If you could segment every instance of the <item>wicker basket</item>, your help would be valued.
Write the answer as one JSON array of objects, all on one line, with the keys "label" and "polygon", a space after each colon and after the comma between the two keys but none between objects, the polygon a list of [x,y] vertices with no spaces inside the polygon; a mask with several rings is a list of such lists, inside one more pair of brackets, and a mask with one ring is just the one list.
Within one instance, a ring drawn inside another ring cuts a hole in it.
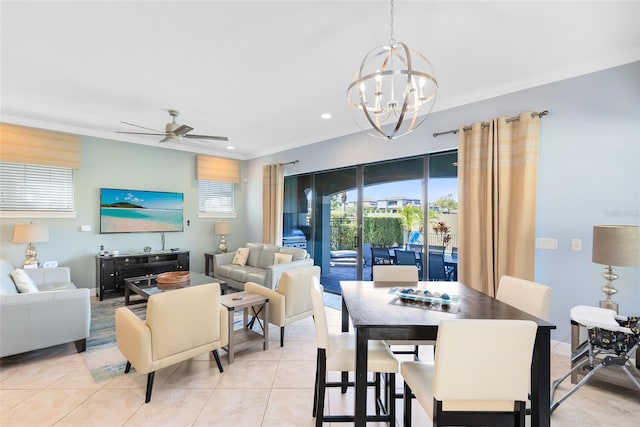
[{"label": "wicker basket", "polygon": [[157,279],[157,285],[158,289],[163,290],[177,289],[184,287],[189,286],[190,280],[190,272],[167,272],[165,273],[158,274]]}]

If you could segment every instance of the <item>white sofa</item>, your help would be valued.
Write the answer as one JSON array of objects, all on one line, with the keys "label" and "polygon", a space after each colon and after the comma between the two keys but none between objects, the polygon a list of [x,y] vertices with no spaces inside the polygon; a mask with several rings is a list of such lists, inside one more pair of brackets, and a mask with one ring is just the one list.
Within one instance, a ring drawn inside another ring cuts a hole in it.
[{"label": "white sofa", "polygon": [[90,292],[87,288],[78,289],[70,280],[70,271],[67,267],[24,269],[34,282],[38,291],[30,293],[19,293],[11,275],[15,269],[7,260],[0,260],[0,357],[12,355],[74,341],[79,352],[86,350],[86,340],[89,335],[91,317]]},{"label": "white sofa", "polygon": [[[283,272],[302,267],[313,266],[313,261],[305,249],[251,242],[243,246],[249,249],[249,254],[245,265],[232,264],[236,252],[217,254],[213,257],[213,273],[215,278],[226,281],[229,286],[242,291],[246,282],[254,282],[271,289],[276,289],[277,283]],[[292,261],[280,264],[274,264],[275,253],[288,254],[292,255]]]}]

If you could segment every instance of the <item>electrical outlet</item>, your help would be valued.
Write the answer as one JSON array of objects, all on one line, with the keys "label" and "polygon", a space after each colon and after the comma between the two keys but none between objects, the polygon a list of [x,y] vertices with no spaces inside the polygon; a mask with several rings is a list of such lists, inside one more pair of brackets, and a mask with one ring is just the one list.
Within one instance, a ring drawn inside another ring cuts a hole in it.
[{"label": "electrical outlet", "polygon": [[571,250],[574,251],[581,251],[582,249],[582,240],[580,239],[572,239],[571,244]]}]

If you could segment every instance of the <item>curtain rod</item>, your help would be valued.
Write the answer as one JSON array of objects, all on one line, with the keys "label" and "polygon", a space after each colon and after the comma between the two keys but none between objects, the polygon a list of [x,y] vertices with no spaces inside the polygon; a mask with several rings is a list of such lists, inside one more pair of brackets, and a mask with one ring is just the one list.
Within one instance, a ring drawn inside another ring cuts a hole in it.
[{"label": "curtain rod", "polygon": [[[441,135],[450,134],[457,134],[459,129],[453,129],[448,131],[438,132],[434,132],[432,137],[437,137]],[[543,111],[530,113],[532,118],[537,116],[540,117],[547,116],[549,113],[548,109]],[[520,120],[518,116],[507,118],[507,123]],[[471,130],[472,126],[467,126],[462,129],[465,131]],[[490,124],[487,122],[483,122],[481,127],[484,128]]]},{"label": "curtain rod", "polygon": [[278,166],[283,166],[291,164],[295,164],[299,163],[299,160],[296,160],[292,161],[284,163],[278,163]]}]

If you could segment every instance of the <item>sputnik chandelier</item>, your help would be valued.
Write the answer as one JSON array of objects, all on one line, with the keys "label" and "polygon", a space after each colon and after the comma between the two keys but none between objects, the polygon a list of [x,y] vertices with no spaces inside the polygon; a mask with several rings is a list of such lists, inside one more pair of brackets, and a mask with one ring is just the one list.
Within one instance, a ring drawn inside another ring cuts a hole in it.
[{"label": "sputnik chandelier", "polygon": [[356,114],[356,122],[363,130],[368,130],[370,135],[391,140],[410,133],[423,122],[431,111],[435,103],[438,85],[433,73],[431,64],[422,54],[410,48],[404,43],[394,41],[394,0],[391,0],[390,38],[388,44],[371,50],[364,58],[353,80],[347,88],[348,104],[358,110]]}]

